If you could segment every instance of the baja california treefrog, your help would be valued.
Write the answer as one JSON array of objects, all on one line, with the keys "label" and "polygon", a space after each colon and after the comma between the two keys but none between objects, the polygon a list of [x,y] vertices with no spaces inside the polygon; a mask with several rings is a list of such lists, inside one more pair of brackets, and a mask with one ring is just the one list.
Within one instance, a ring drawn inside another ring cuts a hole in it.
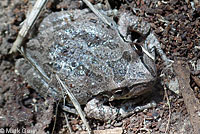
[{"label": "baja california treefrog", "polygon": [[[125,99],[141,95],[150,90],[156,78],[156,68],[153,60],[143,53],[139,53],[134,44],[138,42],[152,55],[154,56],[154,51],[153,47],[158,41],[150,29],[150,25],[138,17],[129,12],[122,12],[115,21],[117,25],[118,30],[114,30],[105,24],[93,13],[86,11],[76,9],[78,10],[67,11],[63,11],[52,13],[45,18],[40,25],[39,32],[36,37],[30,40],[25,47],[25,52],[35,60],[39,66],[43,69],[45,74],[51,79],[50,84],[40,77],[36,70],[32,68],[30,64],[23,59],[19,59],[16,64],[16,68],[21,75],[25,78],[32,87],[44,97],[48,95],[52,96],[56,99],[57,98],[62,97],[58,83],[54,80],[54,73],[58,74],[62,80],[71,90],[81,105],[82,104],[86,104],[95,97],[103,96],[104,98],[108,98],[108,100]],[[90,117],[91,107],[89,111],[86,107],[85,111]],[[107,119],[107,117],[94,117],[96,118]]]}]

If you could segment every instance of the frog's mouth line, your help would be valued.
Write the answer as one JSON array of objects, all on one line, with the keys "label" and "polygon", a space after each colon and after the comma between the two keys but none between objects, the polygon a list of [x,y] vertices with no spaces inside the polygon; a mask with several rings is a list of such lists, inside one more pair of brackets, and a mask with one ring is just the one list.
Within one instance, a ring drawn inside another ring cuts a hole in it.
[{"label": "frog's mouth line", "polygon": [[112,92],[112,96],[110,97],[109,101],[118,100],[125,98],[125,97],[122,96],[126,96],[124,95],[128,94],[129,91],[128,87],[122,87],[124,88],[116,89]]},{"label": "frog's mouth line", "polygon": [[[137,83],[139,84],[135,84],[130,87],[125,87],[113,90],[112,93],[111,98],[110,96],[109,101],[117,100],[121,100],[133,98],[137,98],[137,97],[142,95],[143,94],[147,93],[147,92],[151,91],[151,87],[153,87],[154,84],[152,83],[149,84],[145,83],[147,84],[143,83]],[[145,90],[148,89],[150,90]],[[150,86],[151,84],[152,86]],[[134,97],[133,95],[134,93]]]}]

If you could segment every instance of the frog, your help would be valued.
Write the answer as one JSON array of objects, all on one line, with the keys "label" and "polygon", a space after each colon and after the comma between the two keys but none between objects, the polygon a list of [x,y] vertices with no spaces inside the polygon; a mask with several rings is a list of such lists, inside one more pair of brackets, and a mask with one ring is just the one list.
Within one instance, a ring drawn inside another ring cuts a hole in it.
[{"label": "frog", "polygon": [[[49,96],[54,98],[56,101],[63,97],[63,92],[55,78],[55,72],[70,90],[81,105],[85,106],[84,110],[88,118],[94,118],[102,120],[116,119],[125,112],[124,108],[115,108],[108,106],[104,106],[104,102],[134,98],[147,93],[151,90],[157,78],[155,61],[146,54],[141,52],[141,47],[148,51],[155,58],[155,46],[160,44],[153,32],[149,23],[129,11],[121,11],[116,18],[112,19],[116,25],[117,29],[111,27],[107,25],[91,11],[86,10],[74,9],[75,10],[54,12],[45,17],[38,28],[38,32],[33,38],[28,41],[24,47],[24,51],[26,55],[32,58],[34,63],[41,68],[42,72],[49,80],[43,78],[39,72],[28,62],[23,58],[18,59],[15,66],[16,70],[28,83],[35,90],[44,98]],[[71,104],[69,98],[66,98],[68,103]]]}]

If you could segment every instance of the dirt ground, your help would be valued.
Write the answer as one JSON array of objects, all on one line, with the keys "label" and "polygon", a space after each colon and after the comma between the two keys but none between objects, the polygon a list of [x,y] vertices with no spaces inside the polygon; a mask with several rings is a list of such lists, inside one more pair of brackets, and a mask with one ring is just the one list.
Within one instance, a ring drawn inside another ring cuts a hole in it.
[{"label": "dirt ground", "polygon": [[[0,15],[0,130],[5,129],[19,129],[34,130],[30,133],[44,134],[49,133],[69,133],[66,124],[63,112],[56,102],[51,98],[44,99],[19,76],[15,72],[15,61],[22,57],[19,53],[9,54],[8,53],[12,46],[21,27],[21,24],[36,0],[0,0],[0,7],[1,10]],[[160,42],[165,53],[172,60],[181,59],[184,64],[188,63],[189,65],[188,81],[184,82],[184,78],[182,78],[182,84],[180,90],[185,87],[184,84],[189,83],[188,89],[192,88],[191,92],[195,95],[192,99],[196,98],[198,102],[200,98],[200,22],[200,4],[193,1],[181,0],[134,0],[136,1],[128,0],[108,0],[112,8],[127,8],[127,10],[135,9],[135,14],[142,17],[151,24],[151,26]],[[153,99],[157,102],[157,107],[139,112],[127,118],[120,121],[111,121],[105,122],[88,119],[92,129],[95,130],[106,130],[110,129],[114,131],[118,128],[122,129],[124,134],[139,134],[143,133],[162,134],[166,133],[173,134],[191,134],[196,133],[195,126],[197,126],[191,117],[192,111],[187,107],[193,108],[193,103],[188,105],[187,102],[190,102],[190,96],[186,102],[183,91],[182,95],[178,95],[167,89],[166,92],[161,84],[162,80],[158,78],[158,82],[155,92],[149,96],[148,100],[144,100],[144,103]],[[49,0],[39,20],[49,13],[57,11],[81,8],[87,8],[84,4],[78,0],[58,1]],[[74,132],[79,132],[85,129],[80,118],[74,115],[68,114],[70,124]],[[158,56],[157,62],[158,76],[162,73],[163,66],[162,62]],[[89,0],[94,4],[100,2],[104,2],[104,0]],[[196,113],[200,118],[200,111],[196,111]],[[117,131],[112,133],[120,134],[122,131]],[[181,74],[186,74],[183,70]],[[179,70],[179,66],[175,69]],[[198,122],[198,118],[194,119]],[[31,38],[30,35],[27,40]],[[107,133],[105,131],[100,133]]]}]

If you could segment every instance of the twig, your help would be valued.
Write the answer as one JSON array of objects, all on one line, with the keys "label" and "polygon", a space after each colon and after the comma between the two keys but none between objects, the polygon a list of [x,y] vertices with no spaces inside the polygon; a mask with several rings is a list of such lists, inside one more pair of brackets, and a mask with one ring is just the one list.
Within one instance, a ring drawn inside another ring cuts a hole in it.
[{"label": "twig", "polygon": [[[146,124],[145,121],[146,123],[146,118],[144,116],[143,122],[141,122],[140,126],[143,126],[141,127],[143,128],[139,128],[138,132],[139,130],[141,134],[142,132],[143,131],[147,131],[144,133],[149,134],[151,134],[150,130],[148,129]],[[142,125],[142,124],[143,124],[144,125]]]},{"label": "twig", "polygon": [[89,134],[93,134],[92,133],[91,129],[85,117],[85,113],[83,112],[79,103],[68,87],[62,82],[57,74],[55,74],[56,78],[61,85],[64,90],[65,88],[65,90],[69,97],[76,109],[80,116],[83,121],[83,122],[86,126],[87,130]]},{"label": "twig", "polygon": [[165,84],[164,86],[165,96],[166,96],[167,102],[169,109],[169,116],[167,126],[165,132],[165,134],[167,134],[167,133],[169,129],[170,122],[171,118],[171,107],[169,99],[166,88]]},{"label": "twig", "polygon": [[189,4],[189,0],[185,0],[186,3]]},{"label": "twig", "polygon": [[[123,128],[121,127],[116,127],[112,129],[98,130],[94,130],[94,134],[123,134]],[[83,131],[78,134],[87,134],[85,133],[87,132]]]},{"label": "twig", "polygon": [[199,1],[197,0],[193,0],[195,4],[196,8],[199,4]]},{"label": "twig", "polygon": [[200,86],[200,78],[196,76],[191,75],[192,78],[197,85],[199,88]]},{"label": "twig", "polygon": [[[72,134],[72,132],[73,132],[69,122],[67,114],[64,112],[63,111],[65,118],[66,124],[70,134]],[[65,91],[61,90],[63,98],[63,104],[65,107],[66,101],[65,102],[66,99],[66,95],[65,97],[64,92]]]},{"label": "twig", "polygon": [[67,126],[68,129],[70,134],[72,134],[72,129],[69,123],[68,118],[65,112],[64,113],[64,114]]},{"label": "twig", "polygon": [[83,0],[88,7],[99,17],[102,21],[108,25],[113,28],[114,27],[116,29],[115,25],[113,23],[109,22],[107,18],[103,15],[96,9],[95,8],[88,0]]},{"label": "twig", "polygon": [[24,22],[24,23],[18,34],[17,38],[14,43],[10,51],[9,52],[9,53],[16,52],[17,50],[17,48],[19,48],[23,42],[27,35],[27,34],[31,28],[32,28],[36,21],[41,11],[48,0],[37,0],[30,14]]},{"label": "twig", "polygon": [[30,55],[26,53],[26,50],[25,52],[24,47],[21,47],[21,49],[17,48],[17,49],[23,56],[31,65],[32,66],[37,70],[40,75],[46,82],[50,82],[50,78],[48,77],[44,71],[37,63]]},{"label": "twig", "polygon": [[141,47],[143,52],[150,58],[154,61],[155,61],[155,57],[151,54],[142,46]]},{"label": "twig", "polygon": [[56,107],[55,120],[53,125],[52,134],[53,134],[53,133],[55,129],[57,118],[58,107],[60,102],[60,99],[59,101],[56,105]]},{"label": "twig", "polygon": [[18,51],[22,54],[26,61],[27,60],[31,65],[31,66],[35,67],[33,68],[37,70],[40,75],[46,82],[50,82],[50,78],[48,77],[44,71],[37,63],[31,56],[27,53],[26,52],[24,49],[24,47],[21,47],[21,49],[17,48]]},{"label": "twig", "polygon": [[200,50],[200,46],[195,46],[196,49]]}]

